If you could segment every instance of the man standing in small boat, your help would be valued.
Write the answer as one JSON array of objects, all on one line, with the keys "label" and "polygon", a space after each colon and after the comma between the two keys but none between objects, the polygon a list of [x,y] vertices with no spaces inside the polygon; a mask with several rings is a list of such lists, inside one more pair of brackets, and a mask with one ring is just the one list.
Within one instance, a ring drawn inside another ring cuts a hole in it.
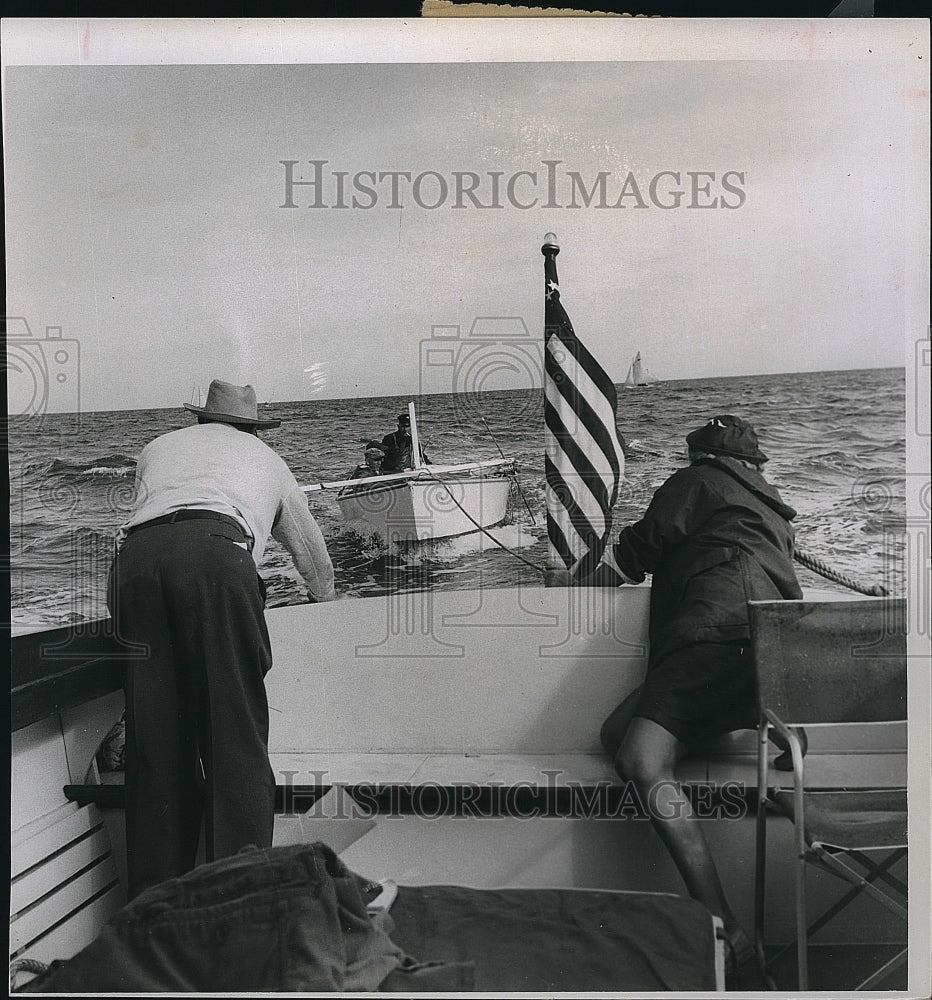
[{"label": "man standing in small boat", "polygon": [[275,784],[268,757],[268,709],[264,680],[273,660],[264,614],[264,584],[256,572],[271,534],[287,548],[315,603],[335,598],[333,568],[321,531],[309,511],[304,494],[285,462],[255,435],[257,430],[280,426],[277,419],[259,419],[254,388],[214,380],[204,406],[183,405],[197,415],[197,424],[159,436],[144,448],[137,463],[134,508],[117,537],[118,551],[111,570],[108,603],[120,638],[146,647],[145,657],[129,664],[126,677],[126,828],[130,895],[194,868],[203,819],[206,861],[232,855],[247,845],[272,846]]},{"label": "man standing in small boat", "polygon": [[[413,441],[411,432],[410,417],[406,412],[397,416],[398,425],[397,430],[386,435],[382,440],[382,447],[385,455],[382,467],[382,472],[400,472],[414,467],[413,454]],[[429,459],[421,448],[421,463],[430,463]]]}]

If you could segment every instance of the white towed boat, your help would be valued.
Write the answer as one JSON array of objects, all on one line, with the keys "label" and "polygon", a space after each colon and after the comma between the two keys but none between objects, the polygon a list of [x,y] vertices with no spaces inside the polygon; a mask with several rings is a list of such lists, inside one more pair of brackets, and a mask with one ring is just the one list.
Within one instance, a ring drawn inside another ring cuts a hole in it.
[{"label": "white towed boat", "polygon": [[427,465],[407,472],[352,481],[341,487],[337,499],[346,524],[364,534],[377,534],[386,540],[421,542],[461,535],[493,526],[504,520],[514,468],[513,461],[496,461],[453,466]]},{"label": "white towed boat", "polygon": [[413,403],[409,405],[416,466],[410,470],[305,486],[305,492],[334,490],[346,525],[361,534],[376,535],[386,541],[422,542],[452,537],[486,529],[502,522],[506,515],[510,490],[516,470],[514,460],[504,458],[477,462],[445,465],[421,463]]}]

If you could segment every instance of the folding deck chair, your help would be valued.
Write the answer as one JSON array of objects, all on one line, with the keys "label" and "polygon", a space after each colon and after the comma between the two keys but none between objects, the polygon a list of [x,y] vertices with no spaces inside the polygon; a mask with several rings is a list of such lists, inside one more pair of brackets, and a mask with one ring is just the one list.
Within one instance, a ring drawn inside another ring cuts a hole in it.
[{"label": "folding deck chair", "polygon": [[[808,939],[863,892],[906,921],[906,885],[889,871],[907,852],[907,797],[905,788],[813,789],[807,781],[801,745],[794,727],[809,727],[903,723],[907,716],[905,600],[875,599],[861,601],[763,601],[749,603],[759,697],[758,798],[755,877],[755,943],[760,970],[771,989],[775,988],[770,971],[775,959],[796,945],[799,990],[808,990]],[[765,953],[764,908],[767,815],[770,811],[787,818],[794,824],[796,863],[795,887],[796,939],[768,960]],[[806,901],[806,866],[811,864],[844,880],[853,887],[814,921],[808,924]],[[768,733],[771,726],[789,741],[793,764],[793,791],[768,788]],[[872,989],[907,960],[906,947],[859,984],[856,989]]]}]

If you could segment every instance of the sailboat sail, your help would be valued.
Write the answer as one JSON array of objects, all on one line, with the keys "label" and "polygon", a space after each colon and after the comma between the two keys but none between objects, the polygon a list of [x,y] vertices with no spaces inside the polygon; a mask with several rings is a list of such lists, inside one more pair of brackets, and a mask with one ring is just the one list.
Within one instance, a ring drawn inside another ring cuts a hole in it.
[{"label": "sailboat sail", "polygon": [[656,380],[643,364],[640,352],[638,350],[629,368],[624,384],[624,388],[631,388],[649,385],[655,382]]}]

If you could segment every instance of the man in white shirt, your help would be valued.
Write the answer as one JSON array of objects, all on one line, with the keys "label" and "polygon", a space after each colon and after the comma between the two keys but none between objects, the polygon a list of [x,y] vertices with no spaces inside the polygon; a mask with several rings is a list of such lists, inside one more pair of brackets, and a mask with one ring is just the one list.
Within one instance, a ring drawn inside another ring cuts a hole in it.
[{"label": "man in white shirt", "polygon": [[256,430],[279,426],[280,420],[259,420],[254,389],[214,380],[203,407],[184,404],[199,417],[197,424],[160,436],[145,447],[137,461],[135,507],[117,536],[118,551],[111,570],[108,601],[120,638],[147,646],[147,656],[128,665],[126,680],[126,828],[130,895],[194,868],[202,822],[207,861],[231,855],[248,845],[271,846],[275,784],[268,758],[268,708],[263,678],[271,666],[271,650],[264,614],[264,586],[256,570],[271,534],[288,549],[314,603],[335,599],[333,569],[321,531],[307,507],[307,499],[284,460],[256,436]]}]

